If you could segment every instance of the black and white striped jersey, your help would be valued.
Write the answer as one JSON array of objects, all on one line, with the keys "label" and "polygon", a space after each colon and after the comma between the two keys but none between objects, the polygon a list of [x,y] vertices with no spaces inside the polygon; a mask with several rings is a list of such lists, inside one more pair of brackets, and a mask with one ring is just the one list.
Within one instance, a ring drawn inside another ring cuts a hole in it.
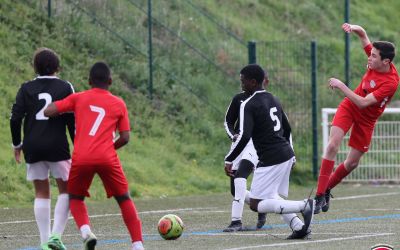
[{"label": "black and white striped jersey", "polygon": [[[252,139],[260,161],[266,166],[279,164],[288,160],[294,156],[294,152],[288,140],[284,135],[290,136],[290,126],[280,104],[279,100],[270,93],[264,90],[259,90],[243,102],[240,107],[239,120],[239,135],[237,139],[234,143],[230,151],[225,158],[225,162],[232,162],[241,152],[251,138]],[[284,129],[289,130],[289,133],[284,131]]]},{"label": "black and white striped jersey", "polygon": [[54,76],[39,76],[33,80],[22,84],[17,94],[15,103],[13,104],[10,121],[10,125],[13,145],[20,145],[21,141],[21,126],[23,121],[23,150],[26,163],[34,163],[40,161],[49,161],[53,162],[70,159],[70,152],[66,132],[67,126],[72,140],[74,139],[75,125],[74,114],[68,113],[52,118],[44,117],[44,109],[52,102],[62,99],[75,92],[71,84]]},{"label": "black and white striped jersey", "polygon": [[233,97],[231,102],[227,110],[224,123],[225,130],[231,140],[233,140],[234,135],[239,133],[239,116],[240,106],[250,95],[244,92],[240,92],[242,93],[237,94]]}]

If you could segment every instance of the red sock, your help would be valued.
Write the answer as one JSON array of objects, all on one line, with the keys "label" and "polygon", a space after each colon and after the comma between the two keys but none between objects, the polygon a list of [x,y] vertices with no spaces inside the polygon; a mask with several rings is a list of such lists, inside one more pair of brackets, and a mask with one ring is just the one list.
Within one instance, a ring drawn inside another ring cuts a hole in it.
[{"label": "red sock", "polygon": [[75,199],[70,199],[70,210],[73,217],[79,229],[84,225],[90,225],[87,209],[87,208],[83,200]]},{"label": "red sock", "polygon": [[328,183],[328,189],[332,189],[333,188],[343,180],[350,172],[345,168],[344,163],[341,163],[336,169],[335,171],[331,176]]},{"label": "red sock", "polygon": [[331,174],[334,167],[334,163],[336,162],[330,160],[324,159],[322,159],[318,181],[317,190],[316,195],[324,195],[327,188],[329,179]]},{"label": "red sock", "polygon": [[139,241],[143,241],[142,234],[142,225],[137,212],[134,204],[133,201],[129,199],[130,200],[125,200],[120,203],[119,204],[121,211],[123,219],[127,227],[131,237],[132,241],[132,242]]}]

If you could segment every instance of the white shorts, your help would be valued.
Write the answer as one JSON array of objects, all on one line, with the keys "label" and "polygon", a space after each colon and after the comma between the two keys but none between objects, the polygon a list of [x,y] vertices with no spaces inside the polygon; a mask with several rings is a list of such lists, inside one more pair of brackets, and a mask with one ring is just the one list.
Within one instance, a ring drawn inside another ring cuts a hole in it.
[{"label": "white shorts", "polygon": [[289,183],[289,179],[292,166],[295,161],[295,156],[289,160],[280,164],[270,166],[266,167],[258,167],[254,172],[250,193],[250,197],[254,199],[276,199],[279,195],[286,198],[288,195]]},{"label": "white shorts", "polygon": [[239,162],[243,159],[247,160],[253,163],[253,164],[255,167],[258,163],[258,156],[254,147],[254,145],[252,139],[250,139],[248,143],[245,147],[241,153],[232,163],[232,170],[238,170],[239,166]]},{"label": "white shorts", "polygon": [[49,178],[49,172],[50,170],[52,176],[57,179],[62,179],[63,181],[67,181],[68,179],[69,174],[71,166],[71,160],[63,160],[65,161],[53,162],[45,161],[41,161],[34,163],[27,163],[27,179],[28,181],[39,180],[44,180]]}]

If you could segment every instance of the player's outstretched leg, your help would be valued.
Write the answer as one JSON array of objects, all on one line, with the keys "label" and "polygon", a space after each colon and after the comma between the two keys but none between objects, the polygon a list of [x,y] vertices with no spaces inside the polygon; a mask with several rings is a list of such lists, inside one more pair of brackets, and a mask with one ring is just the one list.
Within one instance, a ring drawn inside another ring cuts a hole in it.
[{"label": "player's outstretched leg", "polygon": [[286,238],[288,239],[306,239],[310,236],[311,232],[310,228],[313,217],[315,207],[315,203],[313,199],[308,199],[305,206],[304,210],[301,212],[303,216],[304,222],[304,224],[300,230],[293,230],[293,233]]}]

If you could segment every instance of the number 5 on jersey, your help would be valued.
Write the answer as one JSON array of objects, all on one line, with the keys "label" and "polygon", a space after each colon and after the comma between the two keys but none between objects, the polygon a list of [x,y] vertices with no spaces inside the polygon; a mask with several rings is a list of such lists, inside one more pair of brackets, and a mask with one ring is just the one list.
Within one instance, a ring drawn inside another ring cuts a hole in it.
[{"label": "number 5 on jersey", "polygon": [[90,105],[90,110],[94,112],[99,114],[98,115],[89,133],[90,136],[94,136],[96,133],[105,115],[105,110],[103,108],[96,106]]},{"label": "number 5 on jersey", "polygon": [[276,123],[274,127],[274,131],[279,131],[281,127],[281,124],[279,118],[274,113],[278,112],[276,107],[272,107],[270,110],[270,116],[273,122],[277,122]]}]

